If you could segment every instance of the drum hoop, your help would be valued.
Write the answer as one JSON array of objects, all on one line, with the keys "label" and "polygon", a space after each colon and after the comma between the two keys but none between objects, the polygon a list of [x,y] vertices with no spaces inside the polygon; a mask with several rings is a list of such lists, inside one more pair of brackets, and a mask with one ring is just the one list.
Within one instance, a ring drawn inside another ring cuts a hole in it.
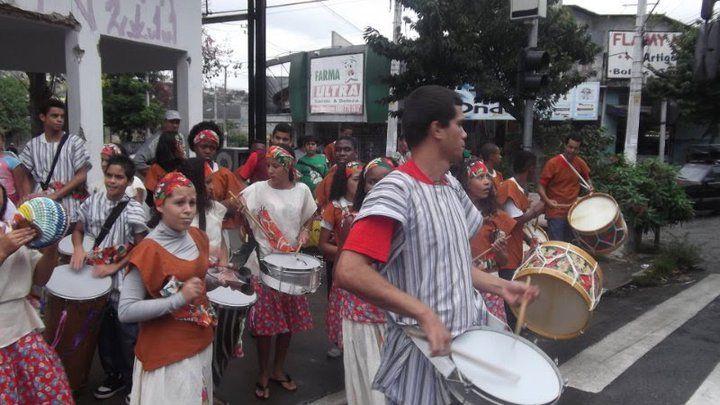
[{"label": "drum hoop", "polygon": [[[268,287],[289,295],[299,296],[309,294],[315,293],[322,283],[320,280],[314,290],[310,290],[303,286],[285,281],[283,279],[279,279],[270,274],[267,268],[267,262],[264,266],[260,266],[260,273],[259,278],[260,282]],[[302,272],[298,274],[306,274],[311,272],[318,273],[318,278],[321,277],[322,266]],[[286,292],[281,290],[283,284],[292,286],[291,290],[297,290],[300,292]],[[268,278],[277,282],[278,288],[271,286],[264,278]],[[280,269],[281,273],[293,273]],[[278,266],[272,266],[276,268]]]},{"label": "drum hoop", "polygon": [[318,271],[318,269],[322,269],[323,265],[322,261],[313,256],[300,253],[294,255],[299,255],[306,256],[318,261],[320,265],[307,269],[294,269],[277,265],[269,262],[265,259],[271,255],[268,255],[260,259],[266,266],[270,266],[283,272],[293,273],[298,274],[304,274],[309,272]]},{"label": "drum hoop", "polygon": [[[589,307],[588,313],[588,317],[584,325],[576,332],[565,334],[555,334],[545,331],[530,323],[526,317],[526,326],[535,333],[544,337],[556,340],[567,340],[578,336],[584,332],[590,323],[596,304],[591,302],[587,292],[579,286],[579,283],[573,281],[572,278],[563,273],[555,272],[549,272],[544,268],[525,268],[514,276],[513,280],[526,276],[539,275],[549,276],[555,278],[566,281],[568,285],[577,291]],[[520,309],[510,306],[511,310],[517,317]]]},{"label": "drum hoop", "polygon": [[[578,254],[589,262],[592,266],[594,271],[598,274],[598,278],[601,285],[605,284],[604,283],[604,275],[602,269],[597,261],[584,250],[581,248],[570,243],[565,242],[561,241],[551,241],[540,244],[536,249],[536,250],[544,246],[550,246],[563,248],[567,251],[572,251]],[[528,258],[519,268],[524,267],[531,260],[533,255],[530,255]],[[533,266],[534,269],[538,267]]]},{"label": "drum hoop", "polygon": [[[570,208],[567,215],[568,221],[573,231],[577,232],[581,234],[591,234],[602,233],[606,231],[612,227],[617,222],[618,218],[621,214],[620,206],[617,202],[611,195],[604,193],[595,192],[584,196],[578,199]],[[582,202],[588,199],[599,196],[606,197],[612,200],[617,210],[616,214],[614,218],[609,224],[595,230],[581,231],[577,231],[572,225],[571,218],[575,208]]]},{"label": "drum hoop", "polygon": [[[484,330],[490,332],[501,334],[515,338],[541,355],[553,369],[558,380],[560,391],[555,399],[547,404],[552,404],[556,403],[563,393],[565,386],[562,376],[556,363],[544,352],[536,345],[519,335],[516,335],[507,331],[492,329],[486,326],[475,326],[464,332],[466,333],[478,330]],[[466,380],[460,370],[456,366],[454,371],[447,379],[461,384],[466,390],[470,390],[485,399],[497,405],[512,405],[513,403],[505,401],[499,398],[493,396],[473,384],[468,380]],[[457,398],[466,403],[465,398]],[[454,374],[458,378],[453,378]],[[449,357],[452,359],[452,355]]]}]

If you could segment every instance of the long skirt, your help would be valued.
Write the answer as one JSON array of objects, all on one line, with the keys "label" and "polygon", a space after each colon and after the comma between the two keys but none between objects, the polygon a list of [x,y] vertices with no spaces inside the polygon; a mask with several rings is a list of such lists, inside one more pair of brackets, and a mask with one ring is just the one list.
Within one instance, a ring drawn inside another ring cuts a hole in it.
[{"label": "long skirt", "polygon": [[144,371],[141,362],[136,357],[134,366],[133,381],[130,404],[135,405],[157,404],[188,405],[208,404],[212,403],[213,393],[212,368],[212,353],[213,345],[211,344],[201,352],[193,356],[160,368],[150,371]]},{"label": "long skirt", "polygon": [[75,404],[68,380],[59,357],[38,332],[30,332],[12,344],[0,349],[0,403],[9,405],[22,404],[43,404],[47,403],[58,404]]},{"label": "long skirt", "polygon": [[325,319],[327,336],[330,342],[340,348],[343,348],[342,323],[342,318],[340,313],[342,305],[342,296],[338,288],[332,286],[329,296],[328,306]]},{"label": "long skirt", "polygon": [[346,319],[342,319],[342,332],[344,347],[343,355],[345,376],[345,386],[348,405],[380,405],[386,403],[385,396],[382,392],[372,390],[372,384],[381,361],[381,348],[384,341],[386,328],[385,324],[373,323],[359,323]]},{"label": "long skirt", "polygon": [[261,283],[254,277],[254,287],[258,298],[249,315],[249,327],[254,336],[272,336],[284,333],[295,333],[312,329],[313,321],[309,308],[309,302],[307,296],[295,296],[279,292]]}]

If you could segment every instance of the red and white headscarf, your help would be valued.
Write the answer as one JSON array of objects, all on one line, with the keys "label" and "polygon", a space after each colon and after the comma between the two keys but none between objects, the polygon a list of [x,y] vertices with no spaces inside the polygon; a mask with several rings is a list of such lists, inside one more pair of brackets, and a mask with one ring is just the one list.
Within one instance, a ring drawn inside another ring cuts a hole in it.
[{"label": "red and white headscarf", "polygon": [[155,190],[154,197],[154,202],[157,208],[158,207],[162,206],[166,198],[170,196],[175,189],[179,187],[193,187],[192,182],[179,172],[173,171],[162,177]]},{"label": "red and white headscarf", "polygon": [[468,178],[473,178],[478,177],[489,174],[489,172],[485,164],[481,161],[476,161],[467,167],[467,172]]},{"label": "red and white headscarf", "polygon": [[199,132],[193,139],[193,145],[196,145],[202,142],[211,143],[215,144],[216,146],[220,146],[220,138],[216,132],[208,129]]},{"label": "red and white headscarf", "polygon": [[112,143],[107,143],[109,144],[104,144],[102,149],[101,150],[101,155],[104,156],[110,157],[123,154],[121,150],[116,144]]}]

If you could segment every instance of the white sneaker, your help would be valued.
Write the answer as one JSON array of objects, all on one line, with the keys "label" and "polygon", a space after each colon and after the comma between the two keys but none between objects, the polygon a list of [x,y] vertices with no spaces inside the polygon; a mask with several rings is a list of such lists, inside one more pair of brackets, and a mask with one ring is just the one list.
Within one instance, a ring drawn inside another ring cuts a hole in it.
[{"label": "white sneaker", "polygon": [[332,348],[327,351],[327,356],[330,358],[338,358],[342,356],[343,352],[341,349],[336,346],[333,346]]}]

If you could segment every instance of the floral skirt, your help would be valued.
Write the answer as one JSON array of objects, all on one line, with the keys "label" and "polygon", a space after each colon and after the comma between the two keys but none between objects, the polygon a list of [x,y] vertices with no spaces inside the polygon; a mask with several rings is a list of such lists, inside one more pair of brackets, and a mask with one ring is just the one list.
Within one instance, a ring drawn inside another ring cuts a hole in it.
[{"label": "floral skirt", "polygon": [[342,304],[342,295],[337,287],[332,287],[329,296],[328,306],[325,319],[326,325],[326,330],[329,341],[334,344],[339,348],[343,348],[342,323],[342,318],[341,314]]},{"label": "floral skirt", "polygon": [[0,349],[0,403],[5,404],[73,404],[74,402],[68,380],[59,357],[38,332],[30,332],[11,345]]},{"label": "floral skirt", "polygon": [[507,319],[505,310],[504,301],[501,297],[494,294],[487,293],[483,293],[482,295],[489,312],[496,317],[502,321],[507,324]]},{"label": "floral skirt", "polygon": [[259,282],[257,277],[253,277],[253,283],[258,299],[250,311],[249,317],[249,327],[254,336],[272,336],[284,333],[295,333],[313,329],[313,320],[309,308],[309,302],[307,296],[295,296],[279,292]]}]

